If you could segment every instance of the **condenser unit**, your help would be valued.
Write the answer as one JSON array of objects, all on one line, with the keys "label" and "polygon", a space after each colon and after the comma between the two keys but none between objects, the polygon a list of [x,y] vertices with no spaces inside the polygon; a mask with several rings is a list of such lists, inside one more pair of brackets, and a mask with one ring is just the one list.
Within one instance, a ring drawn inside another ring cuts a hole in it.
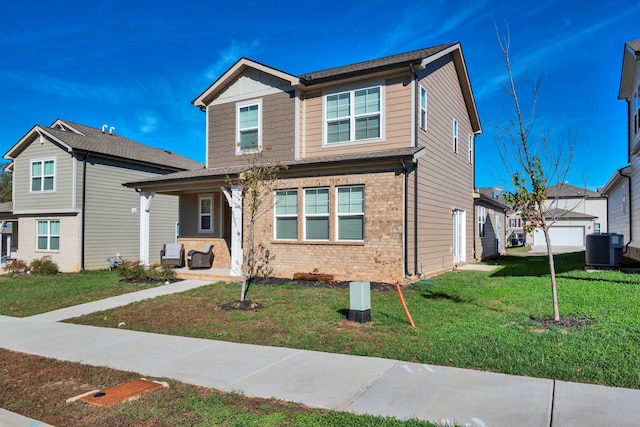
[{"label": "condenser unit", "polygon": [[586,236],[586,264],[589,266],[615,267],[619,265],[622,259],[622,250],[624,245],[623,240],[623,235],[615,233],[604,233],[602,234],[591,234]]}]

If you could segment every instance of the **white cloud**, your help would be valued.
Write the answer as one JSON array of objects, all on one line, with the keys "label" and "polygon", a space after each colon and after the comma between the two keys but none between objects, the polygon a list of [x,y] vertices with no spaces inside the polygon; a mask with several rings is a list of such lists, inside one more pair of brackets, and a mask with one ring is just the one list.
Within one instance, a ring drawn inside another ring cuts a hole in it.
[{"label": "white cloud", "polygon": [[160,121],[155,113],[151,112],[147,112],[142,114],[137,117],[138,125],[138,131],[144,133],[149,133],[153,132],[158,128]]},{"label": "white cloud", "polygon": [[246,57],[259,51],[261,43],[259,39],[255,39],[247,41],[241,41],[231,40],[228,46],[219,53],[217,60],[206,69],[205,74],[208,80],[215,80],[234,63],[241,57]]}]

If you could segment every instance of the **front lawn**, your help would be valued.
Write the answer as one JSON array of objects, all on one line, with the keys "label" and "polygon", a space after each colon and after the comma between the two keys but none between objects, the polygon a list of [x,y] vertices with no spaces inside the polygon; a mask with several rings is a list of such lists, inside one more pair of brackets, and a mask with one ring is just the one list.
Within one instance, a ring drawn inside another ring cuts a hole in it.
[{"label": "front lawn", "polygon": [[129,329],[151,332],[369,356],[514,374],[634,388],[640,387],[640,276],[608,271],[584,272],[584,253],[557,255],[560,315],[588,325],[568,328],[540,323],[534,319],[551,317],[552,310],[547,261],[545,257],[506,256],[496,261],[501,267],[494,272],[456,271],[411,285],[402,292],[417,328],[411,329],[395,291],[371,291],[371,322],[363,324],[346,321],[349,304],[349,289],[299,285],[294,282],[282,285],[253,284],[246,298],[264,304],[264,308],[253,311],[224,311],[221,306],[238,298],[239,285],[220,283],[176,295],[166,296],[75,319],[75,323],[114,327],[123,321]]},{"label": "front lawn", "polygon": [[22,274],[16,275],[8,274],[0,275],[0,315],[19,317],[25,317],[114,296],[140,290],[157,285],[152,283],[126,283],[122,282],[115,271],[100,270],[102,271],[88,271],[80,273],[70,273],[50,275],[32,275]]}]

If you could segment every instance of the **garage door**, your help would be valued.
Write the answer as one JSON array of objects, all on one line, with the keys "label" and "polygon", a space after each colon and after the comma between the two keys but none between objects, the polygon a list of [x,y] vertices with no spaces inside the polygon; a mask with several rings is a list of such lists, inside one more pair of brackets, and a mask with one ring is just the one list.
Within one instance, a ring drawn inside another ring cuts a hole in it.
[{"label": "garage door", "polygon": [[[580,226],[575,226],[571,227],[565,226],[554,226],[549,229],[551,242],[552,246],[584,246],[584,227]],[[534,234],[534,245],[540,245],[547,246],[544,237],[544,233],[540,230],[536,230]]]}]

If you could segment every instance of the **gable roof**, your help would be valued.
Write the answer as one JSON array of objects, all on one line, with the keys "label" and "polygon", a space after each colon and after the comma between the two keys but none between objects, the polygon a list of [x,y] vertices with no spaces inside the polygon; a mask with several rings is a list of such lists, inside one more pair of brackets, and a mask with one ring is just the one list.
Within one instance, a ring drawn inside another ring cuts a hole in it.
[{"label": "gable roof", "polygon": [[624,47],[621,77],[618,99],[628,99],[632,97],[635,87],[633,87],[636,62],[640,57],[640,40],[626,42]]},{"label": "gable roof", "polygon": [[193,105],[203,109],[208,105],[227,87],[237,78],[248,69],[252,68],[274,76],[285,81],[293,88],[303,90],[325,83],[356,78],[386,71],[412,67],[412,69],[421,69],[430,63],[448,54],[452,55],[458,78],[469,115],[474,133],[481,133],[481,127],[478,113],[460,43],[455,42],[393,55],[313,72],[297,76],[276,69],[246,58],[241,58],[201,94],[192,101]]},{"label": "gable roof", "polygon": [[582,188],[564,183],[566,184],[558,184],[547,187],[546,192],[547,198],[551,199],[558,198],[602,198],[601,193],[592,191],[585,188]]},{"label": "gable roof", "polygon": [[564,219],[583,220],[589,220],[594,219],[599,217],[593,215],[557,208],[547,210],[545,213],[545,218],[548,219],[560,220]]},{"label": "gable roof", "polygon": [[72,122],[58,119],[49,127],[36,125],[3,156],[7,159],[13,159],[37,137],[46,137],[60,144],[70,152],[89,153],[96,155],[114,158],[139,164],[143,164],[170,170],[186,170],[204,168],[203,164],[168,150],[157,148],[142,144],[114,133]]}]

